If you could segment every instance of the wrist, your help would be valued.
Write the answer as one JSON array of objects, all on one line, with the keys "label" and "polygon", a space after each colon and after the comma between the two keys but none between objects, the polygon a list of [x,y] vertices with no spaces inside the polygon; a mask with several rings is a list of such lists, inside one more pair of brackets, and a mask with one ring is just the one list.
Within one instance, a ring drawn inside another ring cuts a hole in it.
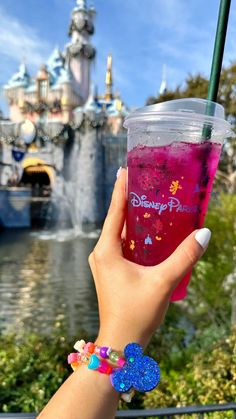
[{"label": "wrist", "polygon": [[100,328],[98,336],[94,344],[101,346],[109,346],[116,351],[123,352],[126,345],[133,342],[140,344],[145,350],[152,336],[146,336],[140,332],[129,331],[125,327],[120,329],[111,327],[106,327],[104,328]]}]

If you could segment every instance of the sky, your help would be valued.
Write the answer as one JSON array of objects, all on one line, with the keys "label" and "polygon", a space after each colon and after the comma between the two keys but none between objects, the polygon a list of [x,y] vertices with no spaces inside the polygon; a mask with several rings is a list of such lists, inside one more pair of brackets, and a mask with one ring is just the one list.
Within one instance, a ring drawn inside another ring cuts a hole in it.
[{"label": "sky", "polygon": [[[92,79],[94,84],[98,86],[99,93],[103,93],[107,54],[112,52],[113,60],[113,68],[114,90],[120,92],[122,99],[130,108],[143,106],[148,96],[158,94],[162,78],[163,64],[167,69],[167,84],[169,88],[174,88],[178,85],[183,86],[187,75],[200,73],[204,76],[209,77],[220,0],[92,0],[97,12],[95,24],[96,32],[91,39],[97,50],[96,60],[92,67]],[[21,60],[25,57],[28,68],[32,76],[36,75],[38,69],[41,64],[46,62],[53,49],[57,46],[63,50],[65,45],[69,40],[67,33],[72,10],[77,0],[0,0],[0,14],[1,18],[0,33],[0,85],[3,86],[17,69]],[[225,66],[236,59],[236,0],[232,0],[230,16],[224,58]],[[3,102],[3,93],[1,93],[0,107],[6,112],[6,106]]]}]

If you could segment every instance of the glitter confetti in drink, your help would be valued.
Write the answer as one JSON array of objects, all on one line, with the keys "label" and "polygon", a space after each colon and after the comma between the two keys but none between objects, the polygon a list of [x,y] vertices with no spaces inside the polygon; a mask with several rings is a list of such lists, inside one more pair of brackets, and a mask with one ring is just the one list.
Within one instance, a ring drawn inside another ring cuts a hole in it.
[{"label": "glitter confetti in drink", "polygon": [[[131,246],[125,247],[125,257],[141,265],[154,265],[163,261],[171,254],[182,240],[195,229],[203,227],[204,220],[221,149],[221,144],[211,143],[206,170],[208,182],[202,181],[202,158],[209,146],[208,142],[204,144],[191,144],[180,142],[161,147],[150,147],[140,146],[136,147],[128,153],[128,164],[129,170],[128,191],[127,236],[127,243],[131,243],[131,238],[135,236],[135,252]],[[160,188],[166,198],[157,199],[154,189],[146,190],[137,180],[141,170],[151,179],[155,177],[161,178],[163,163],[167,168],[170,175],[161,179]],[[140,220],[145,219],[142,230],[137,233],[135,220],[138,215]],[[185,179],[180,182],[175,178],[179,173]],[[196,193],[196,184],[200,186]],[[188,166],[191,161],[191,172]],[[162,233],[156,234],[158,229]],[[148,247],[149,253],[144,251]]]},{"label": "glitter confetti in drink", "polygon": [[[203,226],[214,178],[220,155],[222,143],[230,131],[230,125],[225,120],[223,106],[214,103],[215,112],[213,116],[206,115],[207,101],[202,99],[180,99],[143,108],[130,115],[126,120],[125,125],[128,129],[128,153],[127,157],[128,177],[127,238],[124,244],[124,254],[126,258],[136,263],[146,266],[152,266],[164,261],[192,231]],[[180,300],[186,296],[187,288],[191,272],[183,279],[172,295],[172,301]],[[211,140],[202,138],[202,129],[204,124],[212,129]]]}]

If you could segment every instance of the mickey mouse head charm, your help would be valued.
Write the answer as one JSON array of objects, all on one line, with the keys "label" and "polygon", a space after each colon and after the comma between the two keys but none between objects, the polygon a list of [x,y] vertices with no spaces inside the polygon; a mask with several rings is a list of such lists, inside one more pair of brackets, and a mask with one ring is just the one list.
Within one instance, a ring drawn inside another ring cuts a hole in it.
[{"label": "mickey mouse head charm", "polygon": [[126,363],[122,369],[118,369],[111,374],[110,378],[112,385],[117,391],[122,393],[127,392],[132,388],[138,391],[143,392],[150,391],[154,389],[158,384],[160,380],[160,368],[155,360],[147,356],[143,356],[143,351],[140,345],[136,343],[130,343],[125,347],[124,354],[126,359]]}]

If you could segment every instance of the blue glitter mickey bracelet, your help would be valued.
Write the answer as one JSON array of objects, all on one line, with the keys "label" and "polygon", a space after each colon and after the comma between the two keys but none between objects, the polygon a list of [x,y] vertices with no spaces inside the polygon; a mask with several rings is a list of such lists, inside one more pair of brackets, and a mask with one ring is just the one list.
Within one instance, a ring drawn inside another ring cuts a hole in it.
[{"label": "blue glitter mickey bracelet", "polygon": [[123,393],[127,392],[132,389],[142,392],[152,391],[158,384],[160,380],[160,369],[157,362],[149,356],[144,356],[142,348],[139,344],[135,343],[131,343],[126,346],[124,350],[124,354],[126,359],[126,363],[121,369],[117,369],[110,375],[110,379],[113,387],[119,392]]}]

